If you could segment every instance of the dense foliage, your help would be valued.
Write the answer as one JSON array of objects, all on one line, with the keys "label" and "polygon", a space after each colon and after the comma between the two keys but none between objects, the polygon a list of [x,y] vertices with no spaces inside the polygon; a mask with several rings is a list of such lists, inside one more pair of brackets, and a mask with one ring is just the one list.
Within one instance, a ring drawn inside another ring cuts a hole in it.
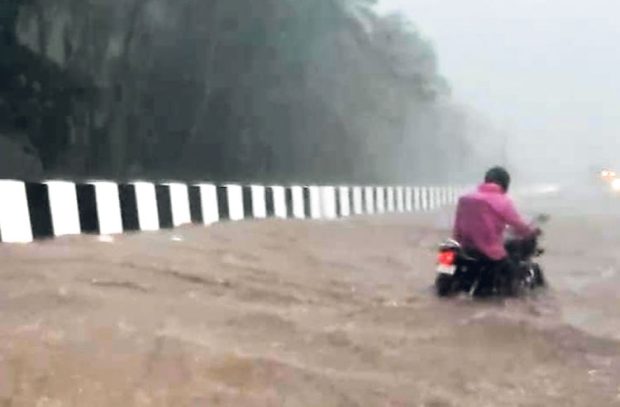
[{"label": "dense foliage", "polygon": [[465,139],[467,118],[450,104],[448,87],[439,74],[433,49],[407,21],[395,16],[380,17],[373,13],[371,0],[4,0],[0,5],[0,139],[8,139],[26,156],[34,156],[45,175],[81,177],[129,177],[297,182],[376,182],[441,181],[461,172],[472,158]]}]

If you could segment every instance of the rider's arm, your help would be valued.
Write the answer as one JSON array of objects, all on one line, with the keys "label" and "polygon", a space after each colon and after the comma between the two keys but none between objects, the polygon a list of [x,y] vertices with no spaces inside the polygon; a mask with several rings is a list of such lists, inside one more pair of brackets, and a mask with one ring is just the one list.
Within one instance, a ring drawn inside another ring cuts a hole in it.
[{"label": "rider's arm", "polygon": [[502,213],[505,222],[514,229],[515,232],[522,237],[530,236],[536,233],[536,229],[526,223],[522,217],[518,212],[513,203],[510,199],[506,199],[506,201]]}]

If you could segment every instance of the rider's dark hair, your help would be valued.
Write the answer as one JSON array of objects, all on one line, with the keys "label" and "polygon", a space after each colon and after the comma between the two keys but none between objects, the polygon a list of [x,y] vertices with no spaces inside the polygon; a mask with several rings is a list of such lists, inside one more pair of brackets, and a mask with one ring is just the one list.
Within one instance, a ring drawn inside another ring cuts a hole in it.
[{"label": "rider's dark hair", "polygon": [[507,170],[500,166],[496,166],[488,170],[485,175],[485,183],[493,183],[498,185],[506,192],[508,191],[510,184],[510,175]]}]

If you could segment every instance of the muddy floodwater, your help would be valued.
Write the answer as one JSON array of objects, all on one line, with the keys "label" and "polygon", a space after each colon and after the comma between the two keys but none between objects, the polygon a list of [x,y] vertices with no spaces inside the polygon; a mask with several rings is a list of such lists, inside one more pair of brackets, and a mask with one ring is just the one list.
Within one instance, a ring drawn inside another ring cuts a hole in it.
[{"label": "muddy floodwater", "polygon": [[474,302],[465,298],[438,300],[431,291],[435,244],[448,234],[449,214],[378,216],[331,222],[253,221],[99,239],[93,236],[66,238],[24,246],[0,246],[0,407],[118,406],[540,406],[620,406],[620,217],[611,203],[600,211],[579,211],[558,198],[540,205],[553,215],[543,242],[548,251],[542,261],[552,287],[545,293],[519,300]]}]

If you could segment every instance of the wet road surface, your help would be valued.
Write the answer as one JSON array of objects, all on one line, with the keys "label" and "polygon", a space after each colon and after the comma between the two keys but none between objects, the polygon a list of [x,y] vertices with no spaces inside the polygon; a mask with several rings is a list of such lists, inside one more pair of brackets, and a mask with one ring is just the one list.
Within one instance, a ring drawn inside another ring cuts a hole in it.
[{"label": "wet road surface", "polygon": [[613,197],[557,195],[526,203],[532,211],[547,211],[553,216],[545,235],[546,256],[541,259],[552,287],[545,293],[519,300],[474,302],[466,298],[438,300],[431,290],[435,244],[449,233],[450,214],[382,216],[333,222],[266,221],[222,224],[207,228],[191,227],[165,232],[119,236],[110,242],[91,237],[75,237],[24,246],[0,246],[0,406],[493,406],[620,406],[620,215]]}]

